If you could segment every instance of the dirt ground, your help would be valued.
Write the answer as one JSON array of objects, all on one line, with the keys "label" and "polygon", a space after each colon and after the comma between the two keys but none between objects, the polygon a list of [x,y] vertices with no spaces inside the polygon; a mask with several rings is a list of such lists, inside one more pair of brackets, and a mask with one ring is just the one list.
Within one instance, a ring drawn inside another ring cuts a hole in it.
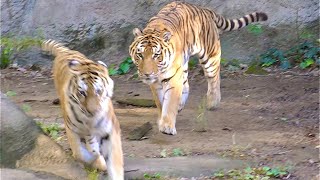
[{"label": "dirt ground", "polygon": [[[156,124],[156,109],[121,105],[116,102],[117,99],[136,98],[152,99],[151,92],[146,85],[137,80],[129,80],[129,76],[111,77],[115,80],[114,104],[117,116],[121,124],[124,154],[128,157],[161,157],[161,152],[167,151],[167,156],[172,156],[174,149],[179,148],[186,156],[195,156],[203,154],[221,156],[230,158],[247,160],[257,166],[267,165],[272,167],[276,166],[289,167],[290,175],[289,179],[314,179],[319,172],[319,126],[319,77],[311,76],[287,75],[278,73],[271,75],[260,76],[252,75],[244,75],[240,73],[229,73],[222,76],[221,88],[222,100],[218,109],[204,112],[207,122],[199,125],[204,125],[207,132],[198,132],[194,130],[199,124],[195,121],[199,113],[199,106],[202,97],[206,94],[207,84],[203,77],[198,75],[192,77],[190,81],[191,92],[187,103],[183,111],[178,115],[176,127],[178,135],[174,136],[165,135],[158,132]],[[44,123],[63,123],[59,106],[52,103],[56,96],[51,75],[49,70],[39,72],[27,70],[21,69],[9,69],[1,70],[1,90],[4,94],[9,91],[16,92],[10,98],[21,107],[27,107],[27,114]],[[129,132],[146,122],[152,122],[153,128],[143,141],[131,141],[127,139]],[[68,146],[65,142],[64,132],[62,132],[63,138],[58,141],[69,152]]]}]

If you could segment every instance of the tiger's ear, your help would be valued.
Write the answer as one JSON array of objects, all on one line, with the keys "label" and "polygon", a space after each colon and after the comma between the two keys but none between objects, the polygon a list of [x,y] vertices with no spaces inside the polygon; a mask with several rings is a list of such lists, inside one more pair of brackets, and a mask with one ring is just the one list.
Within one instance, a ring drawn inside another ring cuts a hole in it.
[{"label": "tiger's ear", "polygon": [[105,64],[105,63],[101,61],[97,61],[97,62],[107,68],[109,67]]},{"label": "tiger's ear", "polygon": [[73,73],[77,73],[77,67],[82,64],[77,60],[75,59],[69,59],[68,65],[70,69]]},{"label": "tiger's ear", "polygon": [[172,36],[171,32],[167,31],[165,31],[162,36],[163,36],[163,38],[165,42],[169,42],[169,40],[170,40]]},{"label": "tiger's ear", "polygon": [[138,28],[134,28],[133,30],[133,34],[135,37],[142,36],[142,31]]}]

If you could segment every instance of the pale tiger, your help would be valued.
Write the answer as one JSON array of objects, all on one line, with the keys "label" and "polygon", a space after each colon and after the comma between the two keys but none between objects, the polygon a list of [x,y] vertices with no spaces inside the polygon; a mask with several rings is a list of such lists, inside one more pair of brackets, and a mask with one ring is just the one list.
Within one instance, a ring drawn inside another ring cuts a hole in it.
[{"label": "pale tiger", "polygon": [[121,142],[120,125],[115,115],[111,100],[114,85],[113,81],[109,76],[107,66],[101,61],[95,62],[89,59],[78,51],[71,50],[52,40],[47,40],[42,43],[42,50],[51,54],[55,57],[53,64],[53,74],[55,87],[59,97],[68,139],[73,155],[76,159],[81,161],[103,171],[108,171],[109,179],[118,180],[124,179],[123,160],[123,155]]}]

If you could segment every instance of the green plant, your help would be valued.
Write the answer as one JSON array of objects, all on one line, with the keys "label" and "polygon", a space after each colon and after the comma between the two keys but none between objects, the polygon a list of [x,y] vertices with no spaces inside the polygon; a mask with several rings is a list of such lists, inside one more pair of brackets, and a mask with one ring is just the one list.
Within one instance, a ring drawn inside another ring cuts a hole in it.
[{"label": "green plant", "polygon": [[144,173],[143,177],[144,175],[144,179],[150,180],[155,179],[161,179],[161,174],[159,173],[155,173],[152,175],[148,173]]},{"label": "green plant", "polygon": [[7,91],[5,95],[9,97],[12,97],[17,95],[17,93],[13,91]]},{"label": "green plant", "polygon": [[319,42],[316,42],[306,41],[304,42],[296,45],[289,49],[285,51],[274,48],[270,48],[264,53],[260,55],[260,65],[263,67],[268,67],[274,65],[280,65],[281,68],[285,70],[291,68],[292,66],[299,65],[300,68],[303,69],[315,66],[316,65],[318,66],[320,62],[319,58],[320,54],[320,51]]},{"label": "green plant", "polygon": [[28,112],[32,110],[31,109],[30,105],[26,104],[22,104],[22,106],[21,107],[24,112]]},{"label": "green plant", "polygon": [[11,64],[12,60],[12,56],[16,53],[27,49],[33,46],[40,46],[41,42],[42,42],[42,38],[38,37],[29,37],[31,36],[18,37],[5,36],[1,37],[0,45],[1,47],[1,53],[0,68],[2,69],[7,67]]},{"label": "green plant", "polygon": [[222,171],[215,172],[213,175],[213,178],[218,179],[236,179],[255,180],[266,180],[271,178],[280,179],[281,179],[288,174],[288,168],[283,168],[279,167],[271,168],[267,166],[263,167],[257,167],[251,168],[253,167],[248,167],[242,170],[240,170],[234,169],[226,172]]},{"label": "green plant", "polygon": [[262,25],[256,24],[250,24],[247,26],[247,30],[250,34],[251,33],[255,35],[259,35],[263,33]]},{"label": "green plant", "polygon": [[183,151],[179,148],[175,148],[174,150],[173,148],[173,155],[176,156],[184,156],[185,155]]},{"label": "green plant", "polygon": [[58,140],[59,136],[59,132],[61,131],[61,127],[60,129],[59,124],[55,123],[54,123],[47,125],[46,125],[41,122],[37,122],[37,125],[41,127],[40,128],[44,131],[43,132],[46,134],[56,140]]},{"label": "green plant", "polygon": [[198,59],[194,57],[191,57],[189,61],[188,62],[188,66],[190,70],[194,69],[197,65],[198,63]]},{"label": "green plant", "polygon": [[87,173],[87,176],[88,180],[98,180],[99,178],[99,174],[98,170],[87,166],[85,166],[85,169]]},{"label": "green plant", "polygon": [[120,66],[116,68],[114,64],[112,64],[112,65],[108,67],[109,73],[110,76],[115,75],[120,75],[127,74],[130,70],[133,66],[134,67],[132,59],[129,57],[126,58],[126,59],[122,61],[119,65]]}]

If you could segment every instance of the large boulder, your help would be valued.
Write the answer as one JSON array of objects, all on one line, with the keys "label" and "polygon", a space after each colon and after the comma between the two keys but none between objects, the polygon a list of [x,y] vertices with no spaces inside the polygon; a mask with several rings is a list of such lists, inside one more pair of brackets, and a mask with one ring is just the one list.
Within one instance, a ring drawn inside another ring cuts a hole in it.
[{"label": "large boulder", "polygon": [[[32,119],[25,115],[25,113],[5,96],[1,92],[1,115],[0,140],[1,144],[0,149],[0,162],[1,168],[18,168],[51,173],[57,176],[67,179],[82,179],[86,177],[86,173],[78,162],[74,161],[74,159],[65,153],[59,145],[43,133]],[[12,172],[8,170],[4,172]]]},{"label": "large boulder", "polygon": [[[118,63],[124,58],[128,56],[128,47],[133,38],[131,31],[135,27],[143,28],[148,20],[160,10],[163,6],[172,1],[166,0],[157,1],[149,0],[123,0],[119,1],[109,0],[57,0],[43,1],[11,0],[1,2],[1,27],[2,35],[14,34],[17,35],[30,35],[43,34],[45,38],[55,39],[65,43],[70,47],[80,51],[92,58],[110,63]],[[188,2],[212,9],[228,18],[237,18],[254,11],[265,11],[269,16],[269,21],[261,23],[265,32],[259,35],[255,35],[249,32],[245,29],[238,31],[222,34],[223,58],[230,59],[248,60],[270,47],[285,48],[300,40],[299,34],[306,33],[317,35],[319,26],[319,5],[317,0],[307,0],[302,2],[294,0],[277,1],[271,0],[244,0],[240,1],[236,0],[185,0]],[[50,61],[45,61],[40,57],[38,51],[26,56],[18,57],[19,63],[43,63],[50,64]]]}]

